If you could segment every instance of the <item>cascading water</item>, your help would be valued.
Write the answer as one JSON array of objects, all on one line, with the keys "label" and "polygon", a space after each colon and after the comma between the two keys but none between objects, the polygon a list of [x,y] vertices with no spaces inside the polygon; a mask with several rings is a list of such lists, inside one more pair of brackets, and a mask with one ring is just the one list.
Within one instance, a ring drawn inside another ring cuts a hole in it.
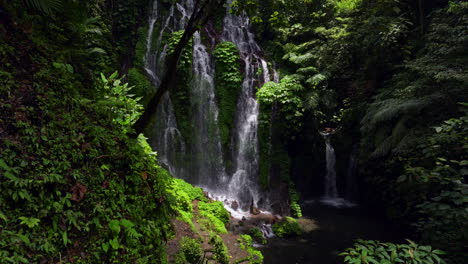
[{"label": "cascading water", "polygon": [[194,182],[207,188],[219,192],[222,187],[218,184],[226,180],[220,135],[218,124],[218,108],[215,99],[214,72],[213,65],[211,57],[206,48],[201,42],[200,32],[195,32],[194,37],[193,64],[193,71],[194,75],[191,87],[191,93],[190,98],[193,111],[193,115],[192,119],[194,144],[193,148],[194,154],[194,163],[196,167],[194,173],[197,178]]},{"label": "cascading water", "polygon": [[336,163],[336,158],[335,151],[331,143],[330,137],[332,133],[326,132],[319,132],[323,137],[325,141],[326,149],[325,154],[326,152],[326,164],[327,169],[325,177],[324,186],[325,191],[321,201],[326,204],[337,207],[350,207],[354,206],[354,204],[340,197],[338,193],[337,184],[337,180],[335,167]]},{"label": "cascading water", "polygon": [[325,191],[324,198],[327,199],[334,198],[338,198],[338,192],[336,184],[336,173],[335,168],[336,160],[335,151],[332,145],[331,144],[329,134],[322,134],[325,140],[326,148],[326,157],[327,171],[325,179]]},{"label": "cascading water", "polygon": [[[259,154],[257,133],[259,106],[255,98],[255,86],[271,80],[267,62],[260,57],[261,50],[254,39],[254,35],[250,30],[250,21],[246,15],[236,16],[230,14],[228,8],[224,23],[222,41],[232,41],[238,47],[245,66],[241,93],[238,99],[235,121],[235,130],[232,137],[234,173],[230,178],[226,175],[218,125],[218,109],[215,98],[215,92],[213,58],[207,48],[202,42],[200,32],[195,33],[193,39],[193,59],[192,80],[190,84],[190,95],[192,138],[190,146],[186,146],[183,138],[178,129],[173,107],[169,94],[164,95],[156,113],[154,129],[153,145],[158,152],[159,158],[169,169],[174,176],[184,178],[197,185],[204,187],[214,198],[224,201],[228,204],[237,204],[229,211],[234,212],[239,207],[241,212],[247,212],[252,205],[256,206],[261,197],[257,183]],[[193,10],[193,0],[183,0],[171,5],[169,11],[164,14],[157,9],[163,6],[154,1],[152,12],[150,16],[147,38],[147,51],[144,58],[145,69],[157,88],[164,73],[167,46],[162,41],[165,34],[184,29]],[[192,161],[189,167],[183,161],[188,159]],[[273,79],[278,80],[278,74],[274,71]],[[216,41],[212,37],[211,48],[215,45]],[[155,36],[157,28],[160,34]],[[262,77],[257,76],[261,70]]]},{"label": "cascading water", "polygon": [[254,39],[254,35],[250,30],[250,23],[249,19],[246,15],[236,16],[230,14],[228,9],[224,21],[223,40],[233,42],[239,48],[241,58],[244,62],[245,66],[241,94],[238,100],[235,122],[235,131],[232,142],[236,143],[234,150],[234,160],[235,168],[234,173],[228,185],[228,196],[237,201],[240,205],[241,209],[246,210],[251,205],[256,206],[260,198],[260,194],[257,182],[259,151],[257,134],[258,122],[259,106],[254,96],[257,73],[258,69],[263,69],[263,82],[271,81],[268,68],[266,61],[260,58],[261,49]]},{"label": "cascading water", "polygon": [[[193,183],[211,187],[219,182],[225,176],[219,132],[217,127],[218,111],[215,101],[214,88],[214,72],[210,55],[201,41],[200,34],[198,31],[194,36],[193,61],[193,77],[190,87],[190,102],[193,111],[191,119],[193,130],[193,138],[191,148],[193,155],[186,153],[187,149],[178,127],[169,93],[164,95],[156,112],[154,130],[153,145],[158,152],[159,160],[166,165],[174,176],[188,179]],[[159,11],[160,5],[158,1],[154,1],[152,11],[150,15],[144,63],[145,69],[157,88],[160,84],[161,79],[164,74],[167,45],[163,45],[163,35],[184,29],[194,8],[193,0],[185,0],[172,4],[166,15]],[[188,169],[182,161],[188,157],[193,159],[189,177],[184,173]],[[155,38],[155,24],[159,21],[159,35]]]},{"label": "cascading water", "polygon": [[[153,131],[155,136],[152,137],[151,144],[157,148],[159,160],[166,167],[167,167],[171,174],[181,177],[185,174],[185,169],[183,165],[183,159],[182,155],[186,152],[186,147],[181,134],[177,127],[177,122],[168,92],[162,98],[161,102],[156,110],[155,119],[158,120],[155,124]],[[161,79],[165,71],[165,64],[167,45],[162,46],[162,40],[164,32],[171,32],[174,28],[175,22],[174,11],[174,7],[171,7],[166,17],[159,13],[158,1],[154,1],[152,11],[149,18],[149,28],[147,36],[146,51],[144,58],[144,68],[153,84],[156,88],[160,85]],[[161,26],[159,34],[154,42],[155,25],[158,20],[161,20]]]}]

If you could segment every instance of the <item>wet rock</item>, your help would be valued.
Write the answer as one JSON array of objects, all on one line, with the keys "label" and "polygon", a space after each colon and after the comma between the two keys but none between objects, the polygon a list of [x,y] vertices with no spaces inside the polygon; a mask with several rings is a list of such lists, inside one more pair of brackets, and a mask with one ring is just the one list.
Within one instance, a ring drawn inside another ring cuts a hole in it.
[{"label": "wet rock", "polygon": [[258,215],[260,214],[260,210],[256,207],[252,205],[250,208],[250,213],[254,215]]},{"label": "wet rock", "polygon": [[260,210],[256,207],[255,207],[253,199],[250,206],[250,212],[252,215],[256,215],[260,214]]},{"label": "wet rock", "polygon": [[232,201],[230,206],[231,206],[232,209],[237,211],[237,210],[239,207],[239,205],[237,201]]}]

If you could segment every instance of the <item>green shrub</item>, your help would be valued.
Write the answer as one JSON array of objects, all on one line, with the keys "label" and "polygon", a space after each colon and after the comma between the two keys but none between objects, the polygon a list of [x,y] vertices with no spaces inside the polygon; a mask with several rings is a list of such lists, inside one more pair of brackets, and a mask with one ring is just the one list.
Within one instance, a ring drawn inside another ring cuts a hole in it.
[{"label": "green shrub", "polygon": [[290,207],[291,215],[296,218],[302,217],[302,212],[301,208],[299,204],[299,195],[295,188],[294,184],[291,182],[290,181],[289,188],[289,195]]},{"label": "green shrub", "polygon": [[209,200],[208,199],[205,195],[202,188],[194,186],[181,179],[173,179],[174,188],[182,191],[186,193],[191,201],[196,201],[194,200],[203,201],[205,202]]},{"label": "green shrub", "polygon": [[299,225],[296,219],[289,217],[286,216],[284,219],[279,222],[274,224],[273,227],[273,232],[279,237],[283,237],[299,235],[301,234],[301,230]]},{"label": "green shrub", "polygon": [[217,233],[224,234],[228,233],[224,223],[218,218],[217,217],[213,215],[208,213],[209,214],[206,214],[200,219],[198,221],[205,229],[209,231],[213,231]]},{"label": "green shrub", "polygon": [[239,260],[235,263],[243,263],[247,261],[250,264],[262,264],[263,262],[263,257],[262,253],[254,248],[253,247],[253,240],[251,236],[247,235],[241,235],[238,241],[240,245],[240,248],[245,250],[248,252],[249,256],[240,260]]},{"label": "green shrub", "polygon": [[[11,119],[3,119],[15,129],[7,132],[13,137],[18,135],[19,142],[13,142],[7,137],[0,138],[0,174],[5,176],[0,178],[0,205],[0,260],[14,263],[37,263],[53,259],[77,242],[87,252],[86,256],[74,256],[76,260],[90,263],[135,262],[143,256],[148,256],[148,262],[157,262],[165,256],[164,239],[169,232],[170,207],[168,203],[162,203],[169,198],[166,192],[170,179],[169,173],[157,165],[155,154],[142,135],[135,139],[127,136],[132,130],[131,126],[141,112],[136,100],[128,95],[129,87],[114,74],[109,78],[102,76],[100,86],[96,86],[94,93],[85,97],[79,93],[84,91],[82,84],[76,80],[73,67],[58,63],[52,67],[43,66],[39,72],[34,73],[35,85],[29,91],[36,105],[12,109],[5,103],[4,95],[0,95],[0,113],[12,112]],[[13,114],[20,110],[22,118],[15,120]],[[42,97],[34,97],[40,92]]]},{"label": "green shrub", "polygon": [[439,257],[444,254],[444,252],[436,249],[432,249],[431,246],[422,246],[408,240],[409,244],[402,244],[384,243],[372,240],[357,240],[353,248],[348,248],[342,253],[340,253],[341,256],[345,256],[344,261],[349,264],[358,263],[362,263],[366,264],[369,263],[382,264],[405,263],[435,263],[442,264],[447,263]]},{"label": "green shrub", "polygon": [[184,255],[183,251],[180,251],[175,255],[174,260],[174,264],[187,264],[187,259],[185,257],[185,253]]},{"label": "green shrub", "polygon": [[248,232],[251,237],[260,243],[265,244],[267,243],[267,241],[264,237],[262,232],[259,228],[253,227],[255,228],[250,228]]},{"label": "green shrub", "polygon": [[203,252],[200,241],[199,240],[188,237],[183,237],[180,242],[181,251],[182,251],[184,255],[186,260],[190,263],[197,263],[200,259],[203,254]]},{"label": "green shrub", "polygon": [[214,216],[220,220],[225,224],[229,223],[230,216],[229,212],[225,209],[223,203],[219,201],[215,201],[210,203],[200,202],[198,204],[199,211],[201,216],[206,216],[210,214]]},{"label": "green shrub", "polygon": [[213,258],[219,263],[224,264],[228,264],[229,262],[229,256],[228,249],[219,235],[214,235],[211,239],[209,243],[214,246],[213,247]]}]

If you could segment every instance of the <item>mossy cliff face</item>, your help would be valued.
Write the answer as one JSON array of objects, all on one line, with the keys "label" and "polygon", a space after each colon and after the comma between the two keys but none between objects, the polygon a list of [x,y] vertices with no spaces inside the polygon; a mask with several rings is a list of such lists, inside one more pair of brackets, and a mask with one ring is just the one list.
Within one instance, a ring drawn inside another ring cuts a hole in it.
[{"label": "mossy cliff face", "polygon": [[223,146],[225,153],[231,153],[232,149],[231,142],[237,101],[241,88],[243,78],[240,69],[240,57],[238,48],[231,42],[222,42],[216,46],[214,53],[216,74],[215,77],[216,93],[219,109],[219,125],[221,137],[221,142]]}]

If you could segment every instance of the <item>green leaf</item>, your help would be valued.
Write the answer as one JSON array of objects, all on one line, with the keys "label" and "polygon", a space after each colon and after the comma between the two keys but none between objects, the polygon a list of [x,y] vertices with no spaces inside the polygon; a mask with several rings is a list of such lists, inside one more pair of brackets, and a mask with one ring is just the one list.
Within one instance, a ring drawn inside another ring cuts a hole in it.
[{"label": "green leaf", "polygon": [[3,159],[0,159],[0,168],[1,168],[6,171],[8,171],[12,169],[7,165]]},{"label": "green leaf", "polygon": [[63,232],[62,233],[62,240],[64,245],[66,246],[68,243],[68,236],[67,231]]},{"label": "green leaf", "polygon": [[119,239],[115,238],[111,240],[110,239],[109,243],[114,250],[117,250],[118,249],[120,245],[118,240]]},{"label": "green leaf", "polygon": [[445,252],[441,250],[436,249],[432,251],[432,253],[440,255],[445,255],[446,253]]},{"label": "green leaf", "polygon": [[115,79],[118,75],[118,71],[116,71],[108,78],[111,79]]},{"label": "green leaf", "polygon": [[19,179],[13,175],[13,174],[9,172],[5,172],[3,175],[7,178],[11,180],[12,181],[18,181]]},{"label": "green leaf", "polygon": [[21,234],[17,234],[18,238],[20,238],[20,240],[24,242],[24,243],[28,245],[29,243],[30,245],[30,239],[25,235]]},{"label": "green leaf", "polygon": [[121,229],[120,226],[120,222],[117,220],[111,220],[108,225],[110,230],[115,234],[119,234]]},{"label": "green leaf", "polygon": [[105,250],[103,251],[107,253],[109,249],[109,243],[103,243],[102,245],[102,249]]},{"label": "green leaf", "polygon": [[65,66],[68,72],[70,73],[74,73],[74,68],[71,66],[73,65],[67,64]]},{"label": "green leaf", "polygon": [[40,221],[39,219],[35,218],[19,217],[19,220],[21,220],[20,224],[22,224],[28,226],[29,228],[33,228],[39,225]]},{"label": "green leaf", "polygon": [[135,224],[130,221],[126,219],[122,219],[120,222],[122,226],[127,227],[125,228],[130,228],[135,226]]},{"label": "green leaf", "polygon": [[0,219],[4,220],[6,223],[8,220],[8,219],[4,213],[0,212]]},{"label": "green leaf", "polygon": [[107,83],[108,82],[106,78],[103,73],[100,73],[101,79],[104,83]]}]

